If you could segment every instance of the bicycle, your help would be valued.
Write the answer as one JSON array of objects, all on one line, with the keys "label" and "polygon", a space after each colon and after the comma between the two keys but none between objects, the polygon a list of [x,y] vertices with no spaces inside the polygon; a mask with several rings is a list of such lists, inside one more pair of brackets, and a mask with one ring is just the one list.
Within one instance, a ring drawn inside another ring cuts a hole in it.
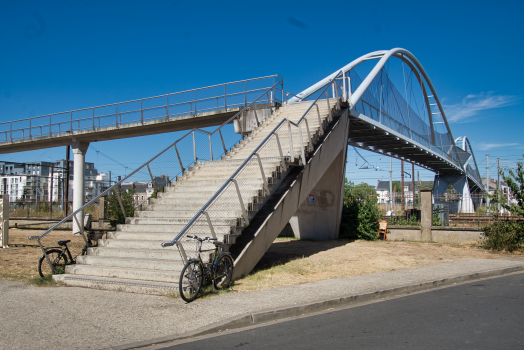
[{"label": "bicycle", "polygon": [[[76,261],[73,257],[67,245],[72,240],[63,240],[56,242],[60,247],[51,247],[46,249],[46,253],[53,267],[51,268],[47,262],[45,254],[40,257],[38,264],[38,270],[39,274],[42,278],[49,274],[61,274],[65,273],[65,266],[67,265],[76,264]],[[95,235],[94,231],[89,231],[87,234],[87,243],[82,250],[81,255],[87,255],[87,248],[96,246],[98,245],[93,243]]]},{"label": "bicycle", "polygon": [[[179,292],[182,299],[188,303],[194,300],[200,292],[205,280],[211,282],[213,292],[217,292],[220,289],[225,289],[229,287],[231,282],[234,262],[229,252],[220,252],[218,247],[224,244],[215,240],[217,239],[207,237],[203,239],[196,236],[192,236],[188,235],[187,237],[197,241],[196,248],[196,253],[197,257],[188,261],[185,265],[180,275],[179,288]],[[208,251],[214,251],[210,256],[209,262],[205,263],[202,259],[200,253]],[[215,249],[202,250],[202,243],[211,243],[215,245]]]}]

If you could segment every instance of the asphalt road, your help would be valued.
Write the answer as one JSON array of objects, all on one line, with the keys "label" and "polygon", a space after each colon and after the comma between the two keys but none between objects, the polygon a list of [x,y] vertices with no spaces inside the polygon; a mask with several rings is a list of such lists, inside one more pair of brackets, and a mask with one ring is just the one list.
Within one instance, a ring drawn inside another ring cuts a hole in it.
[{"label": "asphalt road", "polygon": [[167,348],[186,349],[230,349],[234,348],[251,349],[400,349],[524,349],[524,273],[483,280],[470,283],[392,299],[381,302],[284,321],[276,322],[266,326],[256,326],[240,331],[232,331],[222,335],[202,337],[178,342]]}]

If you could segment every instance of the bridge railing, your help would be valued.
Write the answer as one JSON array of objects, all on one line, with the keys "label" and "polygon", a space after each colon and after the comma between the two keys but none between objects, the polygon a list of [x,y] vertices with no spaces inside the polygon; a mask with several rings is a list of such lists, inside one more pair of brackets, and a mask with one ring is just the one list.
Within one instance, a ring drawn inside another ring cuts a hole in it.
[{"label": "bridge railing", "polygon": [[[336,80],[341,78],[341,72],[321,91],[297,123],[284,118],[279,123],[250,154],[220,188],[177,235],[169,242],[162,243],[162,247],[177,245],[183,260],[187,263],[188,253],[193,249],[185,249],[185,245],[192,245],[192,241],[182,243],[182,239],[186,234],[195,235],[210,235],[216,238],[215,227],[212,222],[211,218],[219,218],[227,212],[238,216],[242,222],[239,226],[247,226],[250,221],[249,211],[250,199],[257,195],[268,196],[269,192],[267,177],[275,168],[275,163],[268,162],[272,159],[279,163],[284,173],[287,169],[289,162],[296,163],[302,165],[306,164],[308,151],[312,151],[312,131],[309,126],[318,121],[320,135],[324,133],[320,110],[328,110],[328,121],[332,120],[332,109],[336,106],[340,108],[341,87]],[[262,194],[257,194],[258,190],[252,182],[257,180],[263,189]],[[330,91],[335,96],[329,96]]]},{"label": "bridge railing", "polygon": [[[42,241],[49,233],[58,228],[65,227],[67,221],[73,220],[80,229],[80,233],[87,245],[87,239],[84,229],[82,214],[87,207],[94,204],[101,196],[113,195],[117,202],[124,220],[133,215],[133,208],[143,203],[154,193],[161,191],[163,187],[170,187],[172,182],[191,166],[202,160],[217,160],[228,151],[225,147],[230,147],[240,140],[243,136],[235,134],[233,123],[249,111],[262,111],[266,109],[271,109],[282,102],[283,90],[283,82],[279,80],[274,84],[266,89],[227,121],[213,131],[209,131],[205,129],[194,129],[190,131],[139,167],[78,209],[38,236],[30,236],[29,240],[36,240],[48,260],[47,254]],[[51,262],[47,260],[52,268]]]},{"label": "bridge railing", "polygon": [[[95,131],[105,128],[119,128],[125,125],[142,124],[156,120],[171,120],[178,117],[188,115],[198,115],[207,112],[247,106],[264,91],[283,79],[277,75],[263,77],[238,81],[168,94],[123,102],[57,113],[0,123],[0,144],[10,142],[29,140],[42,137],[51,137],[61,135],[70,135],[85,131]],[[283,100],[283,95],[278,99]]]}]

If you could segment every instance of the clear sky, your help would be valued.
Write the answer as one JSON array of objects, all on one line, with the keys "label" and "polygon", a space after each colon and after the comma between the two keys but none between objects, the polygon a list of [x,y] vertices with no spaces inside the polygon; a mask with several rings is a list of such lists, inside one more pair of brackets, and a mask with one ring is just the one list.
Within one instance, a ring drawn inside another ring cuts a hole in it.
[{"label": "clear sky", "polygon": [[[502,165],[512,167],[524,154],[523,90],[524,72],[522,67],[524,27],[522,19],[524,1],[347,1],[334,2],[324,1],[108,1],[84,0],[4,1],[0,2],[0,122],[157,95],[231,81],[276,74],[284,78],[286,91],[297,93],[358,57],[371,51],[401,47],[410,50],[424,66],[445,106],[454,138],[467,135],[472,144],[483,177],[486,172],[485,154],[490,154],[490,177],[496,174],[495,158],[500,157]],[[99,142],[92,146],[130,168],[135,168],[176,138],[178,133],[131,139]],[[352,181],[376,184],[377,179],[389,179],[389,158],[361,151],[368,162],[387,171],[359,170],[363,162],[350,148],[347,176]],[[36,161],[52,161],[65,157],[65,147],[1,155],[0,160],[25,162]],[[100,170],[123,175],[125,170],[91,149],[86,156]],[[394,160],[394,178],[400,177],[400,163]],[[421,171],[421,180],[433,179],[431,173]]]}]

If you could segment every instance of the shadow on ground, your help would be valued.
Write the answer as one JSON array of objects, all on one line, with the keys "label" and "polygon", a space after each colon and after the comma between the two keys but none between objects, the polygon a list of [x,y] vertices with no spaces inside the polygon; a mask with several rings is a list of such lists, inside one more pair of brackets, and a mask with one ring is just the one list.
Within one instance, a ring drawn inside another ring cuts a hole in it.
[{"label": "shadow on ground", "polygon": [[266,252],[252,271],[255,272],[271,268],[272,266],[284,264],[292,260],[308,257],[315,254],[335,248],[340,247],[352,242],[351,240],[342,240],[316,241],[304,240],[275,241]]}]

